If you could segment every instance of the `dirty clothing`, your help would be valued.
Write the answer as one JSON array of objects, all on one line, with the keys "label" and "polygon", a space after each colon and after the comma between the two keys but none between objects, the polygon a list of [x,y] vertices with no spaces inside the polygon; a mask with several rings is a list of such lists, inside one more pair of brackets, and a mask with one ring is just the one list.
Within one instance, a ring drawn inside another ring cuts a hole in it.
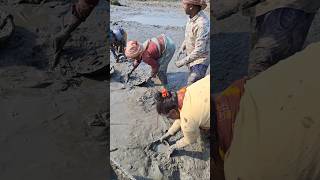
[{"label": "dirty clothing", "polygon": [[176,147],[181,148],[190,144],[194,143],[200,135],[200,128],[206,129],[210,129],[210,76],[206,76],[206,77],[196,82],[190,86],[188,86],[184,97],[182,109],[180,111],[180,119],[176,120],[175,121],[168,131],[169,135],[174,135],[181,127],[184,137],[176,142]]},{"label": "dirty clothing", "polygon": [[251,78],[275,64],[281,60],[286,58],[301,50],[302,49],[307,35],[315,14],[313,13],[307,13],[301,10],[294,9],[290,8],[280,8],[269,12],[256,18],[256,22],[257,40],[253,48],[250,53],[250,58],[249,62],[248,75]]},{"label": "dirty clothing", "polygon": [[210,46],[210,21],[206,14],[202,11],[200,11],[197,15],[192,18],[188,20],[186,27],[185,34],[185,38],[183,44],[182,42],[182,47],[185,47],[186,49],[187,56],[183,59],[187,64],[189,67],[193,66],[197,64],[203,64],[208,66],[210,62],[209,58]]},{"label": "dirty clothing", "polygon": [[263,2],[258,4],[254,7],[255,9],[255,13],[256,17],[266,14],[268,12],[281,8],[286,8],[304,11],[306,13],[312,13],[312,14],[317,12],[320,6],[320,1],[318,0],[267,0]]},{"label": "dirty clothing", "polygon": [[248,81],[245,86],[245,92],[240,101],[240,109],[235,122],[233,138],[230,148],[225,157],[225,175],[227,180],[234,180],[238,179],[247,180],[255,179],[260,180],[303,180],[301,179],[316,180],[320,178],[320,115],[319,106],[320,98],[319,94],[320,90],[320,84],[317,82],[320,75],[319,70],[320,63],[319,59],[320,51],[320,43],[310,44],[305,50],[290,57],[274,66],[258,76]]},{"label": "dirty clothing", "polygon": [[[168,65],[174,54],[176,48],[174,43],[172,39],[164,34],[163,34],[155,38],[149,39],[142,44],[145,49],[142,55],[142,61],[143,61],[152,67],[152,74],[155,75],[157,74],[162,83],[167,84],[167,78],[166,74]],[[139,64],[135,64],[135,68],[136,67],[140,64],[138,63]]]},{"label": "dirty clothing", "polygon": [[166,36],[165,37],[165,49],[162,54],[158,61],[159,65],[158,74],[157,74],[159,78],[163,84],[167,84],[167,73],[168,65],[174,54],[176,49],[176,47],[172,39]]},{"label": "dirty clothing", "polygon": [[214,99],[215,108],[216,122],[217,133],[218,137],[220,154],[223,158],[224,153],[228,150],[232,141],[233,129],[234,124],[237,114],[239,110],[240,100],[244,92],[244,85],[246,81],[245,79],[240,79],[231,84],[230,86],[221,93],[217,95]]},{"label": "dirty clothing", "polygon": [[87,20],[86,19],[90,14],[97,4],[98,4],[99,0],[79,0],[77,3],[72,6],[72,14],[83,21]]},{"label": "dirty clothing", "polygon": [[190,71],[189,76],[187,81],[187,85],[190,85],[206,76],[206,74],[208,66],[203,64],[196,64],[196,65],[189,67]]}]

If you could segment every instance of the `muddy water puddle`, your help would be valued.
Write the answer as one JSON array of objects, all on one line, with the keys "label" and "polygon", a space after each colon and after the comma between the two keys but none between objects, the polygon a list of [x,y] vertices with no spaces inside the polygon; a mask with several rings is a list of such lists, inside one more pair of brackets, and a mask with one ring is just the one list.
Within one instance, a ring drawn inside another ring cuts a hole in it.
[{"label": "muddy water puddle", "polygon": [[125,18],[124,21],[132,21],[147,25],[170,26],[175,27],[183,27],[186,25],[187,21],[187,17],[185,14],[176,12],[143,12],[143,14],[136,15]]}]

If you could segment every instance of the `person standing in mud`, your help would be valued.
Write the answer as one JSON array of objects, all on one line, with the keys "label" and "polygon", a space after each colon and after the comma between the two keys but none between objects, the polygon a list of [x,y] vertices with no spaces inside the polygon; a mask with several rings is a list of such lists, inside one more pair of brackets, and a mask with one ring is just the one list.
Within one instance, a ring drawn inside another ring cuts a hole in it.
[{"label": "person standing in mud", "polygon": [[72,5],[72,10],[71,8],[72,14],[70,20],[70,22],[63,28],[61,32],[60,32],[55,36],[53,41],[54,55],[54,60],[51,65],[51,68],[54,68],[57,64],[62,50],[64,46],[67,41],[71,36],[71,34],[81,23],[85,21],[97,4],[98,4],[99,0],[79,0],[77,3]]},{"label": "person standing in mud", "polygon": [[264,71],[281,60],[286,58],[301,50],[302,50],[306,37],[315,15],[320,6],[320,0],[267,0],[245,11],[253,18],[255,23],[255,32],[253,34],[253,42],[252,46],[253,48],[250,53],[248,76],[251,78]]},{"label": "person standing in mud", "polygon": [[[190,18],[187,23],[185,33],[185,38],[183,42],[179,51],[178,59],[175,63],[178,68],[179,68],[185,65],[189,67],[190,72],[187,84],[189,85],[204,77],[206,75],[206,71],[210,63],[209,56],[210,47],[209,42],[210,44],[210,21],[206,14],[202,11],[207,7],[205,0],[182,0],[183,6],[185,12]],[[187,56],[182,59],[179,59],[180,55],[186,51]]]},{"label": "person standing in mud", "polygon": [[163,86],[167,88],[168,83],[167,76],[167,71],[168,65],[172,58],[175,52],[176,47],[175,44],[171,38],[163,34],[160,35],[160,36],[149,39],[142,44],[137,41],[129,41],[125,50],[126,57],[134,61],[133,63],[133,67],[132,71],[128,75],[128,79],[131,74],[137,67],[143,61],[152,67],[152,71],[150,79],[155,77],[157,75],[161,82]]},{"label": "person standing in mud", "polygon": [[110,31],[110,49],[116,61],[116,62],[125,61],[126,59],[124,52],[125,54],[125,48],[127,40],[127,34],[123,28],[117,28],[115,29]]},{"label": "person standing in mud", "polygon": [[183,88],[177,92],[170,92],[163,88],[162,92],[155,93],[156,107],[158,114],[162,115],[171,119],[175,120],[173,124],[167,132],[159,139],[162,141],[168,138],[176,133],[181,127],[184,137],[176,142],[176,143],[170,146],[168,154],[170,156],[174,150],[182,148],[195,142],[200,135],[200,129],[205,130],[210,130],[210,75],[207,76],[196,82],[186,88]]}]

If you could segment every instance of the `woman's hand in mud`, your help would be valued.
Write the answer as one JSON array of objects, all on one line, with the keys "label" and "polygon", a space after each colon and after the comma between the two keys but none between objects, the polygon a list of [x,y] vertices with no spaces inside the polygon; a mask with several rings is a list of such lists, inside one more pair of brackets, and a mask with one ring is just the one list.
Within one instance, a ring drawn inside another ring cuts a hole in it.
[{"label": "woman's hand in mud", "polygon": [[171,134],[168,133],[164,134],[164,135],[159,138],[161,139],[159,139],[162,144],[163,142],[163,141],[167,139],[170,135]]},{"label": "woman's hand in mud", "polygon": [[176,144],[174,144],[170,146],[167,153],[168,157],[169,158],[170,158],[172,154],[176,149]]}]

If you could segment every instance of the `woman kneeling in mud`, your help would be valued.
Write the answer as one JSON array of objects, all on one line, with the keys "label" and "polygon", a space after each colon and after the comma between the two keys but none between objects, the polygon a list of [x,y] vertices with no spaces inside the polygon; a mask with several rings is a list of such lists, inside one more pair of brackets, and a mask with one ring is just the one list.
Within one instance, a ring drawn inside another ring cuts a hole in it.
[{"label": "woman kneeling in mud", "polygon": [[125,50],[126,57],[134,61],[134,67],[132,71],[128,74],[128,78],[132,72],[137,68],[141,61],[143,61],[152,67],[152,74],[150,78],[152,78],[157,75],[163,85],[166,86],[167,84],[167,67],[175,52],[176,46],[171,38],[163,34],[159,36],[146,40],[142,45],[137,41],[129,41]]},{"label": "woman kneeling in mud", "polygon": [[166,134],[161,137],[160,142],[172,135],[174,135],[181,127],[184,137],[179,140],[174,144],[170,146],[169,155],[176,149],[184,147],[195,142],[200,134],[200,128],[209,130],[210,126],[210,75],[207,76],[191,85],[176,92],[172,92],[164,90],[162,92],[158,92],[155,96],[156,102],[157,100],[156,107],[158,113],[171,119],[175,119],[175,121]]}]

